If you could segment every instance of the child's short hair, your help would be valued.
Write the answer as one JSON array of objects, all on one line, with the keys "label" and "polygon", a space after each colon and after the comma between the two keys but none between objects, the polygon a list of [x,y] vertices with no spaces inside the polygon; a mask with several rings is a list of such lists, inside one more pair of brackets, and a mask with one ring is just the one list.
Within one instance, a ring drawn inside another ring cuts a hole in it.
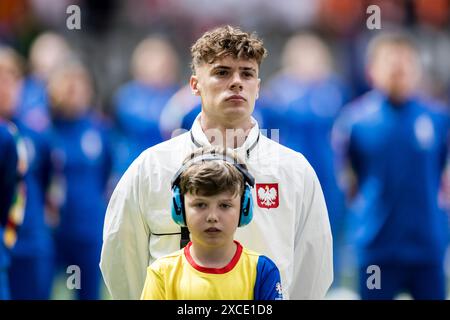
[{"label": "child's short hair", "polygon": [[[184,170],[180,177],[180,190],[182,195],[189,193],[193,195],[208,196],[213,196],[223,192],[230,192],[234,196],[243,194],[245,186],[244,178],[241,172],[230,162],[220,161],[206,161],[194,163]],[[235,160],[235,163],[239,163],[244,169],[248,169],[233,150],[215,146],[211,146],[198,149],[183,160],[183,165],[192,159],[203,154],[211,154],[222,155]]]},{"label": "child's short hair", "polygon": [[267,51],[263,45],[263,41],[253,33],[252,34],[245,32],[238,28],[227,25],[228,26],[219,27],[211,31],[204,33],[194,44],[191,49],[192,60],[191,67],[194,74],[196,67],[204,63],[212,63],[217,59],[227,56],[231,56],[237,59],[243,58],[246,59],[255,59],[259,67],[264,58],[267,56]]}]

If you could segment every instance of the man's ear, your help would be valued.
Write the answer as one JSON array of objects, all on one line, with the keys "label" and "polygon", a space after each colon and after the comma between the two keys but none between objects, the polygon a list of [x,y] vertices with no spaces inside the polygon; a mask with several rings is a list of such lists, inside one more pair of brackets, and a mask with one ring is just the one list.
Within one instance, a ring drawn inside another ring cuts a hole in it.
[{"label": "man's ear", "polygon": [[199,87],[198,78],[196,75],[191,75],[190,80],[190,85],[192,93],[197,96],[200,96],[200,91]]}]

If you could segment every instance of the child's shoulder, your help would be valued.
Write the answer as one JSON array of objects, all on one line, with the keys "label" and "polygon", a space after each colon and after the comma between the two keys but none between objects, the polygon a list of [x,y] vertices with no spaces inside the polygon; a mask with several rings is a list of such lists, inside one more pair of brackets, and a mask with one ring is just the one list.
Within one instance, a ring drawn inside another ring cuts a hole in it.
[{"label": "child's shoulder", "polygon": [[248,249],[244,247],[243,249],[243,253],[248,256],[251,257],[252,257],[258,260],[258,267],[264,267],[273,268],[277,268],[274,262],[268,257],[262,254],[252,250]]},{"label": "child's shoulder", "polygon": [[255,257],[263,256],[261,254],[255,251],[249,249],[245,247],[243,247],[242,251],[244,255]]},{"label": "child's shoulder", "polygon": [[166,269],[171,266],[177,264],[178,260],[182,258],[183,254],[183,249],[174,252],[163,256],[155,260],[148,268],[150,268],[156,270]]}]

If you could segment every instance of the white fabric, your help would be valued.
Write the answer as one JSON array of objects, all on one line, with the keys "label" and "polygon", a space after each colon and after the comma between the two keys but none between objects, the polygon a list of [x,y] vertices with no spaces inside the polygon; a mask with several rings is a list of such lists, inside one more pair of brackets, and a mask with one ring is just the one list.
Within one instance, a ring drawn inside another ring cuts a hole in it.
[{"label": "white fabric", "polygon": [[[236,237],[245,247],[267,256],[275,262],[281,272],[284,299],[323,299],[333,279],[332,260],[332,239],[326,206],[320,184],[313,169],[302,155],[279,144],[260,134],[258,125],[253,118],[255,124],[242,147],[236,149],[245,156],[249,171],[255,178],[255,183],[278,183],[279,203],[278,208],[265,209],[259,207],[256,200],[256,189],[252,190],[254,198],[254,218],[250,224],[237,230]],[[131,165],[118,184],[112,196],[106,213],[100,266],[106,285],[114,299],[139,299],[144,283],[147,268],[155,259],[178,250],[180,245],[180,227],[172,221],[170,212],[171,198],[170,182],[185,157],[197,148],[196,144],[209,145],[208,140],[202,130],[198,117],[192,128],[192,136],[196,142],[194,143],[189,132],[150,148],[143,152]],[[254,146],[247,155],[245,151]]]}]

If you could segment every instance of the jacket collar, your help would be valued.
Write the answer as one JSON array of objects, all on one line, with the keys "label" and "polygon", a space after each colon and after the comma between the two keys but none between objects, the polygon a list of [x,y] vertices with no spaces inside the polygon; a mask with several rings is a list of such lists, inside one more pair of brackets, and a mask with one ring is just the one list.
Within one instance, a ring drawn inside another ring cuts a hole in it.
[{"label": "jacket collar", "polygon": [[[243,154],[245,151],[246,158],[249,158],[251,151],[255,148],[259,141],[260,136],[260,132],[258,123],[252,116],[251,121],[253,126],[248,135],[245,141],[241,147],[234,149],[238,154]],[[200,120],[200,113],[196,118],[190,131],[191,140],[193,144],[197,147],[207,146],[211,146],[211,145],[201,127]]]}]

